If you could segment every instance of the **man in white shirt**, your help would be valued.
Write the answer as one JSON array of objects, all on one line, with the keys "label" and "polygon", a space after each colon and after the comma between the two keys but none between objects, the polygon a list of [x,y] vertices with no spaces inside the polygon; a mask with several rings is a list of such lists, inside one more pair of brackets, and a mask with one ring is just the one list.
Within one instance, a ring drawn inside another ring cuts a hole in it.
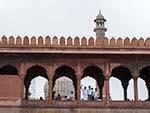
[{"label": "man in white shirt", "polygon": [[96,87],[95,89],[94,96],[94,100],[96,100],[97,101],[99,97],[99,94]]},{"label": "man in white shirt", "polygon": [[94,98],[95,94],[95,90],[94,92],[93,88],[91,88],[91,92],[92,98],[91,100],[96,100]]},{"label": "man in white shirt", "polygon": [[74,96],[73,91],[71,92],[70,93],[67,97],[68,102],[69,101],[74,100]]},{"label": "man in white shirt", "polygon": [[89,87],[88,92],[88,100],[91,101],[92,99],[92,92],[90,84],[89,86],[88,89]]},{"label": "man in white shirt", "polygon": [[86,86],[84,86],[84,90],[81,85],[81,89],[83,94],[83,100],[87,101],[88,99],[88,92],[86,88]]}]

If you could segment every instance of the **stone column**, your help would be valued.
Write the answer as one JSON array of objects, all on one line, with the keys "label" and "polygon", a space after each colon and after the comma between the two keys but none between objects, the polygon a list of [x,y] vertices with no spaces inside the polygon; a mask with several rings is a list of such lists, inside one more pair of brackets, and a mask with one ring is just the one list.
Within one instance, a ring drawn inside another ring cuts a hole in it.
[{"label": "stone column", "polygon": [[52,101],[50,100],[52,100],[53,92],[53,85],[52,87],[53,83],[53,77],[52,79],[53,75],[52,77],[53,73],[53,69],[51,65],[48,65],[48,72],[47,72],[49,79],[48,83],[49,87],[48,88],[48,100]]},{"label": "stone column", "polygon": [[[102,100],[106,100],[106,89],[107,85],[106,84],[106,80],[104,78],[104,85],[102,91]],[[100,89],[99,88],[99,90],[100,90]],[[101,96],[101,95],[100,94],[100,96]]]},{"label": "stone column", "polygon": [[102,95],[106,97],[104,99],[107,101],[111,100],[110,99],[109,85],[110,71],[110,62],[107,61],[106,63],[105,70],[105,74],[104,72],[105,76],[104,74],[105,80],[104,78],[105,82],[104,80],[104,86],[103,91],[106,93],[102,93],[104,94]]},{"label": "stone column", "polygon": [[138,101],[138,82],[139,72],[138,59],[137,57],[135,60],[134,69],[132,74],[134,85],[134,97],[135,101]]},{"label": "stone column", "polygon": [[106,75],[105,77],[106,89],[106,101],[109,101],[110,100],[110,96],[109,85],[109,77],[110,79],[109,75]]},{"label": "stone column", "polygon": [[52,81],[53,83],[52,78],[53,77],[49,78],[48,85],[49,83],[48,96],[48,100],[52,101],[50,100],[52,100],[52,96],[53,92],[52,85],[53,84]]},{"label": "stone column", "polygon": [[20,96],[23,100],[24,96],[24,78],[22,76],[24,75],[20,74],[21,77],[20,78],[21,85],[20,88]]},{"label": "stone column", "polygon": [[[79,101],[81,96],[80,93],[81,88],[80,85],[80,81],[81,81],[80,77],[78,77],[77,80],[77,100]],[[81,75],[77,75],[79,76]]]},{"label": "stone column", "polygon": [[77,78],[77,100],[79,101],[81,97],[81,93],[80,95],[81,89],[81,85],[80,87],[81,80],[81,76],[82,76],[81,72],[81,68],[80,61],[77,61],[77,70],[76,74]]},{"label": "stone column", "polygon": [[20,88],[21,94],[22,95],[20,95],[23,100],[24,94],[24,81],[25,71],[24,73],[25,69],[25,64],[22,62],[21,61],[19,73],[21,84]]},{"label": "stone column", "polygon": [[135,101],[138,101],[138,77],[135,77],[133,78],[134,82],[134,97]]}]

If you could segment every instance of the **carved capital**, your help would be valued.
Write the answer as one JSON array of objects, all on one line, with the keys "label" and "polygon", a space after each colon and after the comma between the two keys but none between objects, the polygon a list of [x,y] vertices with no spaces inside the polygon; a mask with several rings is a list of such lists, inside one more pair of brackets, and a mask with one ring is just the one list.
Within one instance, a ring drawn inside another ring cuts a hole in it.
[{"label": "carved capital", "polygon": [[110,78],[111,73],[104,73],[105,80],[106,78]]},{"label": "carved capital", "polygon": [[138,73],[135,72],[130,74],[132,74],[133,79],[138,79],[138,75],[139,77]]},{"label": "carved capital", "polygon": [[106,75],[105,78],[105,80],[109,80],[110,78],[111,77]]},{"label": "carved capital", "polygon": [[19,74],[20,78],[23,79],[24,79],[24,74]]},{"label": "carved capital", "polygon": [[76,74],[77,80],[81,80],[82,75],[81,74],[77,74],[77,76]]}]

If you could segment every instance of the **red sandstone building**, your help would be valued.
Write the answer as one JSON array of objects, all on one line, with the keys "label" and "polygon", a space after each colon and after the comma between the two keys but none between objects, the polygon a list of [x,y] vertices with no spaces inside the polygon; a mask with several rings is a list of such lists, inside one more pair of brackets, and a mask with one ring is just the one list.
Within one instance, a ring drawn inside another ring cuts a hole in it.
[{"label": "red sandstone building", "polygon": [[[1,88],[0,93],[0,113],[7,112],[17,113],[21,113],[25,111],[32,112],[42,112],[46,113],[51,112],[59,113],[64,112],[69,112],[90,113],[92,112],[97,113],[102,113],[106,112],[111,113],[117,112],[119,113],[124,112],[135,113],[146,113],[150,112],[150,101],[140,101],[138,97],[138,90],[137,79],[140,78],[145,81],[148,92],[148,100],[150,100],[150,39],[148,38],[145,40],[141,38],[137,40],[136,38],[131,39],[127,38],[124,39],[120,38],[117,39],[113,38],[109,39],[105,37],[106,29],[104,25],[106,20],[100,13],[95,19],[96,27],[94,30],[96,33],[96,39],[92,37],[88,39],[85,37],[81,38],[77,37],[73,38],[69,37],[68,38],[60,37],[61,38],[54,37],[52,38],[48,36],[44,38],[40,36],[38,38],[34,37],[34,36],[30,38],[26,36],[22,38],[18,36],[19,37],[14,38],[13,36],[7,37],[3,36],[1,39],[0,48],[0,84]],[[53,90],[55,81],[60,77],[64,76],[64,75],[72,80],[75,90],[75,101],[57,101],[53,100]],[[80,100],[80,80],[85,77],[90,76],[96,80],[99,88],[100,94],[102,101],[84,101]],[[28,100],[29,87],[32,79],[40,75],[47,79],[49,86],[48,100],[38,100],[36,101]],[[114,101],[110,100],[109,80],[111,76],[118,78],[121,82],[124,90],[124,101]],[[128,102],[127,95],[127,90],[128,84],[130,79],[134,79],[134,100]],[[25,88],[25,98],[24,95],[24,86]]]}]

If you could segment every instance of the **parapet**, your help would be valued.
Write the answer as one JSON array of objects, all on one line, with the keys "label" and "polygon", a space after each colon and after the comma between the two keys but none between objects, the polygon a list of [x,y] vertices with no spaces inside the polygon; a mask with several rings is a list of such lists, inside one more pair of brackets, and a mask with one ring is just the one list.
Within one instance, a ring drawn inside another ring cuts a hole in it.
[{"label": "parapet", "polygon": [[29,36],[21,37],[20,36],[16,37],[11,36],[9,37],[3,36],[1,39],[0,43],[0,47],[35,47],[78,47],[76,46],[85,47],[83,48],[88,47],[86,48],[93,47],[101,47],[105,48],[109,47],[114,48],[134,47],[136,48],[141,47],[150,47],[150,38],[145,39],[145,40],[142,38],[138,39],[134,38],[131,39],[127,37],[123,39],[124,38],[115,38],[113,37],[109,39],[107,38],[102,38],[104,39],[98,38],[96,39],[92,37],[88,38],[84,37],[81,38],[77,37],[73,38],[69,37],[66,38],[62,36],[62,37],[59,38],[55,36],[56,37],[51,38],[50,36],[42,37],[43,36],[35,37],[36,36],[28,37]]}]

